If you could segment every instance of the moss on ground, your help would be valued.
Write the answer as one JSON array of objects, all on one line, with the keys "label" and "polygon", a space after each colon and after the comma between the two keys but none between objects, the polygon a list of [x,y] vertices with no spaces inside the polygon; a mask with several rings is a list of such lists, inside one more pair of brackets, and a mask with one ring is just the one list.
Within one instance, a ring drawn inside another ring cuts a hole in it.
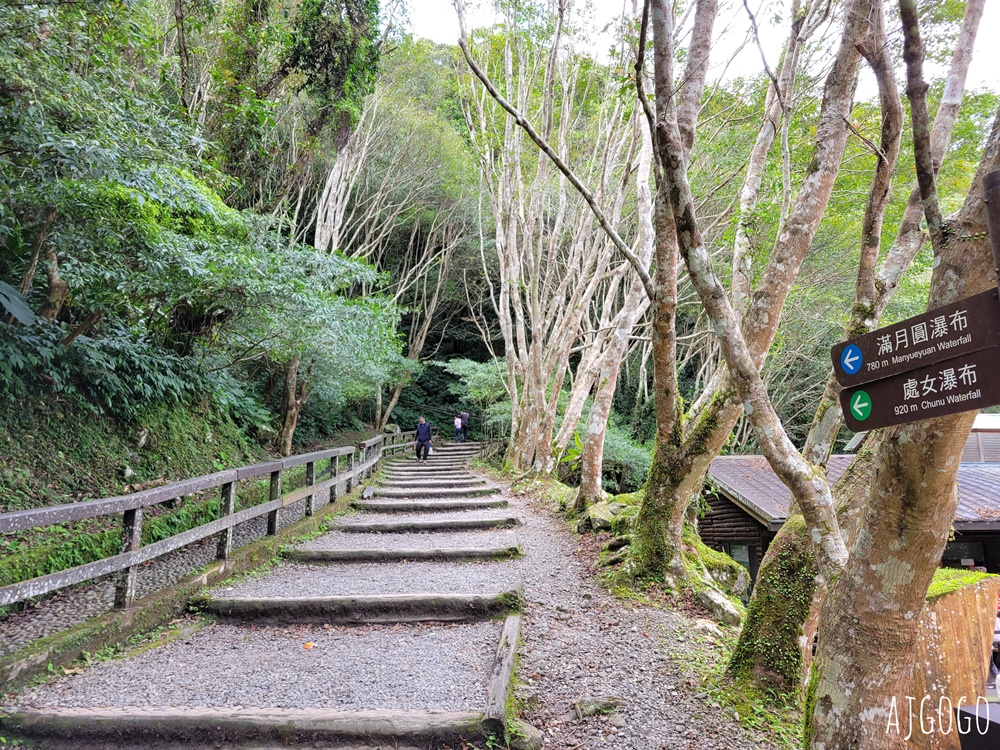
[{"label": "moss on ground", "polygon": [[963,569],[939,568],[935,574],[926,596],[926,601],[932,601],[965,587],[974,585],[988,578],[995,577],[991,574]]}]

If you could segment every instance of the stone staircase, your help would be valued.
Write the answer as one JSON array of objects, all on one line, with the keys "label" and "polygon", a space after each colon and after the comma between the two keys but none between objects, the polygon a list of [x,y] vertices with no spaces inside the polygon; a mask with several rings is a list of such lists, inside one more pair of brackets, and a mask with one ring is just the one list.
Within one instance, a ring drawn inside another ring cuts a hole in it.
[{"label": "stone staircase", "polygon": [[[190,625],[191,632],[132,656],[91,665],[85,671],[27,691],[4,725],[46,747],[165,748],[180,742],[187,747],[282,747],[299,746],[391,748],[460,748],[466,741],[480,747],[508,735],[507,705],[520,630],[522,587],[514,559],[521,554],[515,529],[521,522],[497,487],[469,470],[480,449],[474,442],[438,446],[426,463],[403,457],[384,464],[379,483],[354,502],[357,513],[341,518],[323,535],[289,548],[280,564],[265,574],[224,583],[198,603],[207,616]],[[514,735],[520,747],[538,747],[539,734],[525,724]]]}]

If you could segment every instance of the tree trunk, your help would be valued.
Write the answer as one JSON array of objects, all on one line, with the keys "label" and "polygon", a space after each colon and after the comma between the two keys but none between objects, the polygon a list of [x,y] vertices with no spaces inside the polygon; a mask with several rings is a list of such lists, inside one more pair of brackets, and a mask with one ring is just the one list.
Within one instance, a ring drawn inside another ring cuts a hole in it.
[{"label": "tree trunk", "polygon": [[[811,162],[791,213],[762,274],[761,281],[744,318],[743,331],[746,346],[756,368],[760,367],[775,335],[784,302],[805,257],[827,205],[839,167],[847,137],[846,117],[850,114],[857,63],[860,56],[857,47],[867,34],[868,3],[854,0],[845,11],[845,26],[836,58],[825,81],[824,97],[816,132]],[[732,375],[720,376],[716,381],[723,384],[704,398],[688,419],[690,427],[686,435],[676,434],[672,444],[657,445],[647,489],[638,517],[633,549],[636,556],[636,573],[649,574],[668,568],[676,574],[683,569],[679,555],[684,520],[691,498],[700,491],[712,460],[717,456],[741,414],[742,400],[736,397],[738,384]],[[670,134],[663,132],[667,119],[658,115],[656,144],[661,151]],[[683,155],[676,143],[677,153],[661,155],[661,162]],[[656,398],[665,394],[657,375]],[[654,370],[658,362],[654,328]],[[669,84],[664,83],[666,96],[657,99],[669,97]],[[827,551],[837,558],[840,551],[831,549]],[[823,539],[834,541],[827,533]]]},{"label": "tree trunk", "polygon": [[19,289],[22,296],[29,297],[41,253],[47,244],[49,233],[57,215],[55,209],[49,208],[44,211],[42,221],[36,233],[32,243],[32,252]]},{"label": "tree trunk", "polygon": [[281,414],[282,426],[279,439],[279,454],[286,457],[292,453],[292,442],[298,418],[302,408],[308,397],[308,381],[312,368],[311,363],[300,383],[299,374],[301,359],[297,354],[286,364],[285,369],[284,387]]},{"label": "tree trunk", "polygon": [[[628,350],[629,336],[649,306],[649,300],[638,278],[630,290],[616,319],[614,331],[610,338],[608,349],[604,356],[592,407],[588,419],[581,459],[581,482],[575,505],[576,512],[582,512],[589,503],[600,499],[603,488],[602,473],[605,438],[620,369]],[[652,140],[648,122],[643,119],[640,124],[642,140],[636,176],[637,188],[638,240],[640,260],[648,264],[652,254],[655,236],[652,219],[652,196],[649,184],[652,161]]]},{"label": "tree trunk", "polygon": [[39,314],[41,318],[50,323],[54,321],[61,311],[70,294],[70,290],[68,284],[60,278],[57,253],[47,243],[44,251],[47,262],[47,274],[49,287],[46,301]]},{"label": "tree trunk", "polygon": [[[846,338],[861,335],[876,328],[902,277],[926,239],[921,224],[923,210],[918,185],[913,187],[893,244],[885,260],[877,271],[875,267],[879,251],[878,242],[885,205],[883,200],[880,210],[872,201],[880,181],[887,190],[892,168],[880,159],[865,217],[865,232],[862,239],[862,262],[859,268],[854,305],[846,331]],[[935,172],[939,169],[948,147],[963,97],[966,77],[986,0],[969,0],[966,9],[931,135],[931,155]],[[834,447],[834,441],[842,423],[839,399],[841,388],[831,370],[804,448],[805,455],[812,461],[825,464]],[[894,152],[887,150],[887,125],[903,119],[893,69],[886,49],[869,44],[866,53],[878,78],[883,112],[882,151],[888,155]],[[872,55],[873,46],[880,54]]]},{"label": "tree trunk", "polygon": [[583,512],[590,503],[601,501],[603,489],[602,476],[603,452],[608,420],[611,412],[613,399],[620,367],[620,360],[624,353],[625,345],[619,351],[617,347],[609,352],[609,362],[600,373],[584,436],[581,459],[581,476],[580,485],[574,505],[574,512]]},{"label": "tree trunk", "polygon": [[[764,558],[738,645],[728,668],[734,676],[761,680],[780,690],[793,690],[804,677],[810,659],[797,657],[802,651],[802,638],[809,647],[803,654],[810,657],[817,616],[825,590],[813,586],[785,586],[785,575],[778,575],[783,559],[793,557],[804,561],[803,565],[814,565],[808,534],[799,516],[789,512],[791,526],[780,531]],[[864,291],[864,278],[859,268],[859,282],[848,335],[858,335],[875,327],[899,280],[924,238],[920,223],[921,204],[918,189],[910,198],[889,256],[877,274],[875,303]],[[935,165],[939,167],[956,121],[972,50],[985,0],[970,0],[966,7],[965,15],[946,83],[944,96],[935,119],[932,142]],[[805,456],[816,463],[826,464],[841,422],[839,400],[840,386],[831,372],[804,449]],[[845,531],[851,544],[850,530],[856,527],[860,504],[856,499],[864,495],[870,479],[870,449],[863,450],[835,489],[841,520],[850,520]],[[806,611],[796,604],[804,598],[812,598],[813,605]],[[865,480],[844,485],[848,476],[861,476]],[[795,665],[804,670],[795,678]],[[770,665],[781,665],[780,670],[772,670]]]},{"label": "tree trunk", "polygon": [[[811,661],[819,610],[826,588],[819,579],[808,528],[798,508],[790,507],[786,521],[770,545],[759,570],[753,594],[738,642],[728,665],[728,672],[735,681],[749,680],[766,689],[793,694],[804,687],[804,679]],[[874,453],[866,447],[858,455],[833,489],[838,516],[848,549],[852,546],[863,499],[873,479]]]}]

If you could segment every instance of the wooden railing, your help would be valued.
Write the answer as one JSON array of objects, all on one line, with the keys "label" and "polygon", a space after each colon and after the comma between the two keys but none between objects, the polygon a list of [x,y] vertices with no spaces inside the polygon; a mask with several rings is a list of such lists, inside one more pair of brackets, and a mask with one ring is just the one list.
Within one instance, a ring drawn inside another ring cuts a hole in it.
[{"label": "wooden railing", "polygon": [[[115,609],[130,608],[134,602],[138,566],[205,538],[217,536],[216,559],[225,560],[232,555],[235,526],[259,517],[267,515],[267,535],[277,535],[281,510],[305,499],[305,515],[310,516],[375,473],[384,457],[406,450],[413,440],[413,432],[378,435],[355,446],[329,449],[184,480],[121,496],[0,514],[0,534],[122,513],[121,553],[117,555],[0,588],[0,607],[115,573]],[[220,491],[220,518],[145,546],[141,545],[143,510],[216,488]],[[239,480],[270,477],[268,500],[236,512],[237,484]],[[282,472],[305,464],[305,486],[281,495]],[[321,462],[329,463],[318,471]]]}]

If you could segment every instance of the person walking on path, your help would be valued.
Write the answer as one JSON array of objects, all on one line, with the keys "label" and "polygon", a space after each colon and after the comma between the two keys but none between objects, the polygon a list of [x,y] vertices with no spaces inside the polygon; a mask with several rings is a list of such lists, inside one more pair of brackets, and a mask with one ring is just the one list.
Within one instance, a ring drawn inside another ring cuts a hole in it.
[{"label": "person walking on path", "polygon": [[462,442],[467,441],[467,433],[470,420],[469,412],[465,411],[462,411],[459,416],[461,423]]},{"label": "person walking on path", "polygon": [[462,421],[460,416],[456,416],[454,420],[454,424],[455,432],[454,440],[456,443],[464,440],[463,426]]},{"label": "person walking on path", "polygon": [[415,443],[417,460],[426,462],[430,451],[432,440],[432,425],[421,416],[416,427],[416,438]]}]

